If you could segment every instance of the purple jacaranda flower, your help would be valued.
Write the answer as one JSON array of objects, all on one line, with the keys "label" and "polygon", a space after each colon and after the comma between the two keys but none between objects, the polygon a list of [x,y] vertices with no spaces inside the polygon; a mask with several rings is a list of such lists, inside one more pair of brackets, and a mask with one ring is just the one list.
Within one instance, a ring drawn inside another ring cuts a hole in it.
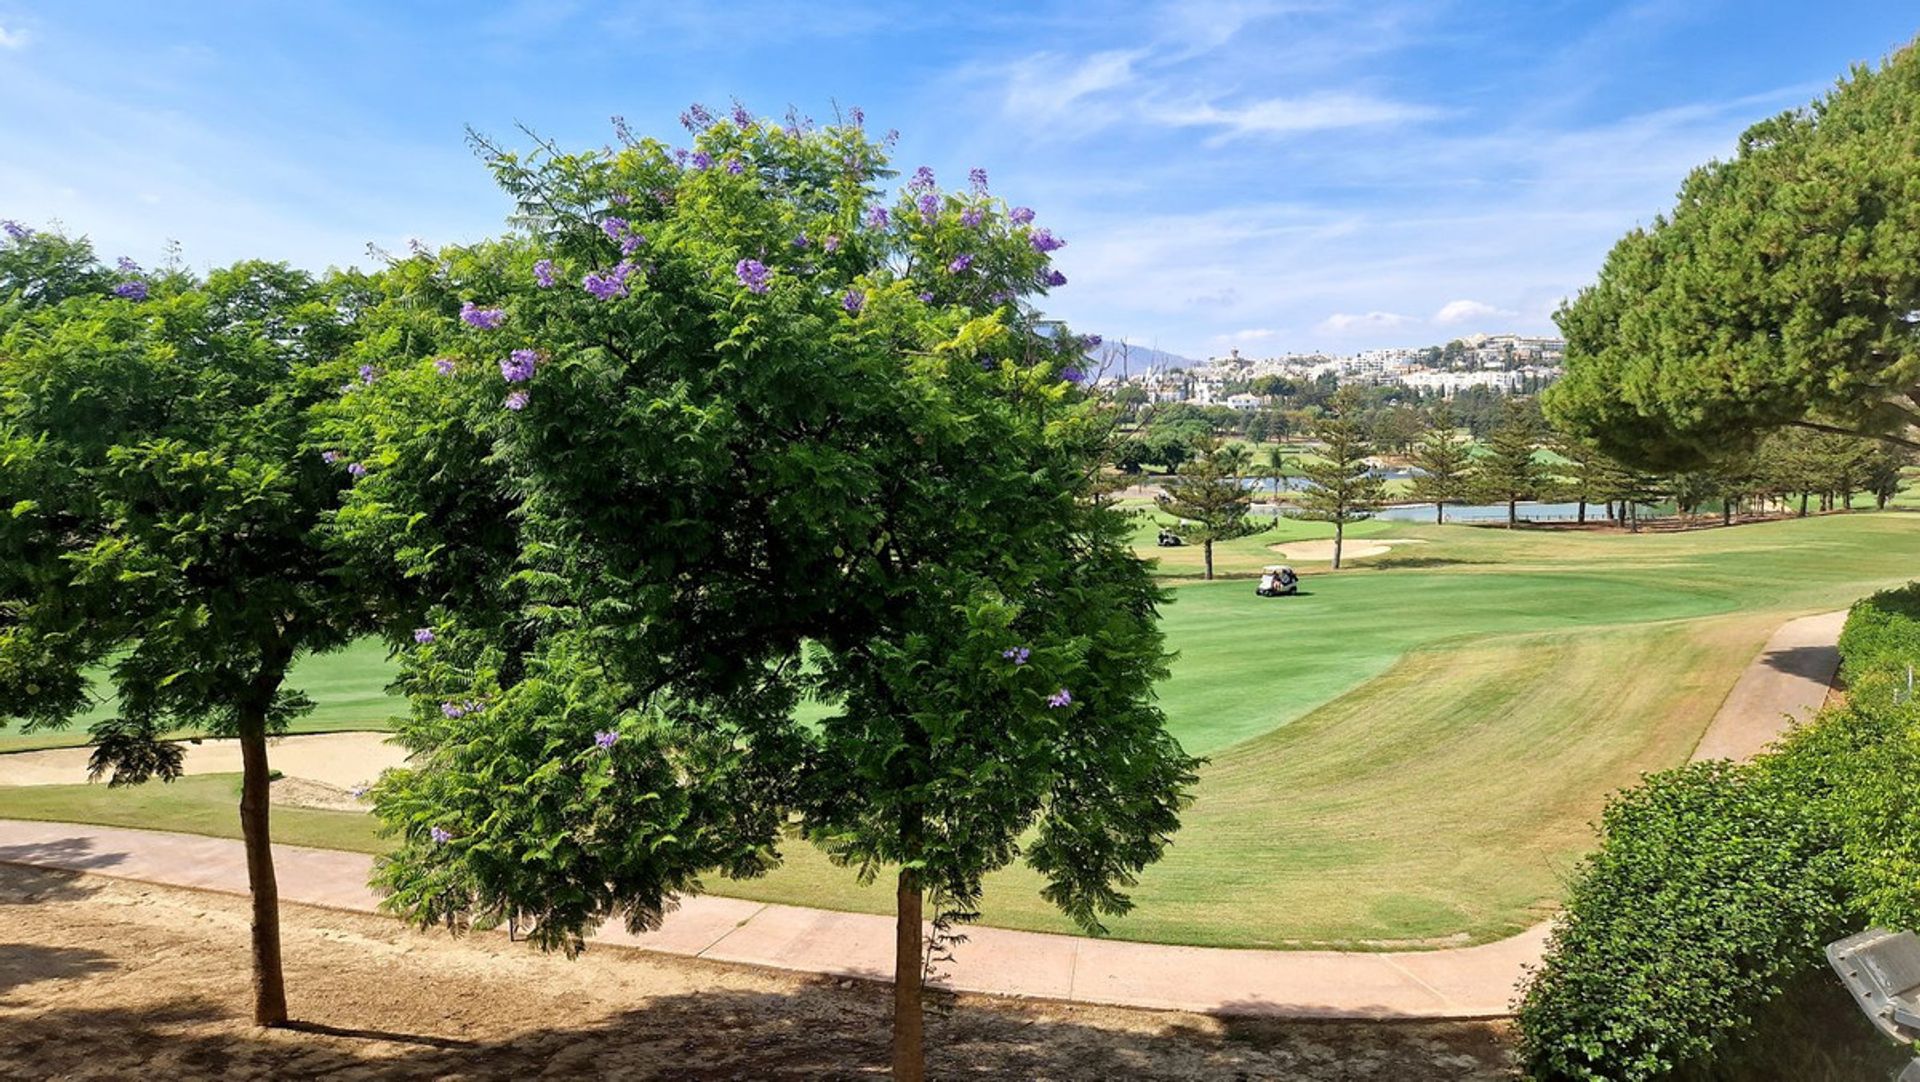
[{"label": "purple jacaranda flower", "polygon": [[634,141],[629,125],[622,115],[614,115],[610,119],[616,138],[624,144],[632,145]]},{"label": "purple jacaranda flower", "polygon": [[583,279],[583,288],[601,300],[607,300],[628,295],[627,280],[638,267],[629,261],[624,261],[606,272],[589,272]]},{"label": "purple jacaranda flower", "polygon": [[617,242],[629,231],[630,225],[627,220],[616,217],[609,217],[602,220],[599,224],[600,229],[609,239]]},{"label": "purple jacaranda flower", "polygon": [[339,452],[332,450],[326,450],[319,453],[323,463],[330,465],[337,463],[341,456]]},{"label": "purple jacaranda flower", "polygon": [[1068,689],[1063,687],[1047,699],[1047,707],[1055,709],[1070,705],[1074,701]]},{"label": "purple jacaranda flower", "polygon": [[116,259],[116,267],[124,274],[142,274],[142,269],[132,258],[121,256]]},{"label": "purple jacaranda flower", "polygon": [[964,253],[951,261],[948,265],[949,272],[955,274],[963,273],[969,269],[973,261],[973,255]]},{"label": "purple jacaranda flower", "polygon": [[533,264],[533,272],[537,285],[543,289],[553,287],[555,281],[554,276],[554,261],[549,258],[542,258]]},{"label": "purple jacaranda flower", "polygon": [[455,374],[456,364],[452,358],[446,357],[435,358],[433,363],[437,372],[443,376],[451,376]]},{"label": "purple jacaranda flower", "polygon": [[808,238],[803,231],[793,238],[791,242],[792,246],[797,249],[804,249],[808,246],[809,242]]},{"label": "purple jacaranda flower", "polygon": [[680,115],[680,122],[690,131],[703,130],[713,124],[713,116],[704,106],[696,102]]},{"label": "purple jacaranda flower", "polygon": [[460,318],[469,325],[479,329],[487,330],[496,329],[504,323],[507,314],[501,309],[482,309],[470,301],[464,303],[460,311]]},{"label": "purple jacaranda flower", "polygon": [[731,175],[739,176],[743,174],[745,170],[744,164],[740,159],[735,158],[727,160],[726,171]]},{"label": "purple jacaranda flower", "polygon": [[1081,384],[1086,380],[1085,372],[1079,366],[1068,366],[1062,370],[1061,377],[1064,381],[1077,385]]},{"label": "purple jacaranda flower", "polygon": [[529,403],[529,396],[525,390],[515,390],[506,396],[503,402],[503,407],[510,411],[518,412],[524,409]]},{"label": "purple jacaranda flower", "polygon": [[443,716],[449,719],[457,719],[463,717],[468,711],[463,704],[450,701],[442,703],[440,707]]},{"label": "purple jacaranda flower", "polygon": [[923,165],[916,169],[907,186],[911,191],[931,192],[936,186],[935,175],[930,167]]},{"label": "purple jacaranda flower", "polygon": [[634,232],[628,234],[620,243],[620,251],[623,256],[629,256],[641,246],[646,243],[646,237],[642,234]]},{"label": "purple jacaranda flower", "polygon": [[507,383],[520,383],[528,381],[533,377],[538,361],[538,354],[530,349],[518,349],[511,352],[509,358],[500,362],[499,366],[502,377]]},{"label": "purple jacaranda flower", "polygon": [[1026,664],[1030,655],[1030,648],[1024,647],[1010,648],[1003,652],[1003,658],[1013,661],[1016,666]]},{"label": "purple jacaranda flower", "polygon": [[859,106],[852,106],[849,111],[849,121],[852,126],[858,128],[863,126],[865,117],[864,112]]},{"label": "purple jacaranda flower", "polygon": [[346,469],[349,475],[356,479],[364,478],[369,472],[363,463],[356,461],[348,465]]},{"label": "purple jacaranda flower", "polygon": [[841,238],[837,235],[829,234],[823,239],[822,244],[823,249],[828,253],[833,253],[838,251],[841,245]]},{"label": "purple jacaranda flower", "polygon": [[917,201],[917,206],[924,221],[930,225],[937,216],[940,205],[939,197],[933,194],[921,195]]},{"label": "purple jacaranda flower", "polygon": [[890,213],[885,207],[874,207],[867,213],[866,224],[872,229],[884,229],[890,224]]},{"label": "purple jacaranda flower", "polygon": [[605,751],[610,749],[620,738],[620,733],[613,731],[597,731],[594,736],[594,743],[599,750]]},{"label": "purple jacaranda flower", "polygon": [[357,800],[364,798],[369,790],[369,786],[362,784],[351,786],[348,791],[350,796]]},{"label": "purple jacaranda flower", "polygon": [[1057,270],[1050,270],[1043,277],[1042,281],[1046,286],[1054,288],[1063,286],[1068,283],[1065,275]]},{"label": "purple jacaranda flower", "polygon": [[431,841],[436,845],[443,845],[452,839],[453,834],[440,826],[436,825],[430,828],[429,834]]},{"label": "purple jacaranda flower", "polygon": [[436,640],[435,631],[430,627],[423,627],[414,629],[413,640],[419,645],[433,644]]},{"label": "purple jacaranda flower", "polygon": [[1033,231],[1029,237],[1029,243],[1036,252],[1045,253],[1053,251],[1065,246],[1066,242],[1053,236],[1049,230],[1042,228]]},{"label": "purple jacaranda flower", "polygon": [[864,291],[856,289],[849,289],[843,296],[841,302],[842,306],[849,314],[858,315],[862,310],[866,301],[866,295]]},{"label": "purple jacaranda flower", "polygon": [[976,193],[983,194],[988,190],[988,176],[985,168],[975,167],[969,171],[969,179],[972,190]]},{"label": "purple jacaranda flower", "polygon": [[1005,290],[997,290],[989,295],[988,299],[990,303],[997,304],[1005,303],[1013,298],[1013,294],[1009,291]]},{"label": "purple jacaranda flower", "polygon": [[683,148],[674,148],[672,152],[674,158],[677,164],[683,166],[687,163],[689,156],[689,152]]},{"label": "purple jacaranda flower", "polygon": [[934,294],[929,291],[922,291],[917,295],[919,300],[924,303],[932,303],[934,300]]},{"label": "purple jacaranda flower", "polygon": [[977,207],[969,207],[961,214],[961,221],[964,226],[971,228],[978,227],[984,219],[984,211]]},{"label": "purple jacaranda flower", "polygon": [[419,237],[409,237],[407,242],[410,253],[416,257],[427,257],[431,255],[431,251]]},{"label": "purple jacaranda flower", "polygon": [[33,230],[12,219],[0,219],[0,230],[4,230],[7,236],[15,241],[24,241],[28,239],[34,234]]},{"label": "purple jacaranda flower", "polygon": [[113,287],[113,293],[120,298],[136,301],[145,301],[150,293],[148,283],[140,279],[135,279],[120,283]]},{"label": "purple jacaranda flower", "polygon": [[744,132],[753,125],[753,117],[743,104],[736,100],[733,105],[731,116],[735,124]]},{"label": "purple jacaranda flower", "polygon": [[711,155],[704,151],[696,151],[691,155],[690,162],[693,168],[698,171],[708,170],[712,164]]},{"label": "purple jacaranda flower", "polygon": [[1012,224],[1021,225],[1032,223],[1036,214],[1031,208],[1024,206],[1018,206],[1011,209],[1008,214],[1008,219]]},{"label": "purple jacaranda flower", "polygon": [[751,293],[764,294],[768,292],[770,287],[769,283],[770,271],[766,266],[757,260],[743,259],[736,264],[735,272],[738,279]]},{"label": "purple jacaranda flower", "polygon": [[1091,334],[1084,337],[1082,341],[1084,349],[1092,349],[1097,348],[1103,344],[1103,337],[1098,334]]},{"label": "purple jacaranda flower", "polygon": [[610,196],[611,202],[616,205],[625,206],[631,203],[632,198],[627,192],[615,192]]},{"label": "purple jacaranda flower", "polygon": [[374,366],[367,364],[361,364],[358,369],[358,375],[363,384],[370,385],[375,382],[378,377],[378,373]]}]

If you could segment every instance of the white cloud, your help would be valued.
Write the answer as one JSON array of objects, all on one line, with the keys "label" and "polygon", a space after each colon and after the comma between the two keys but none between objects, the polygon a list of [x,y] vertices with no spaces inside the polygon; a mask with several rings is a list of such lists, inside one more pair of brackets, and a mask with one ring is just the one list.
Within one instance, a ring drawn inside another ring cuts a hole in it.
[{"label": "white cloud", "polygon": [[1516,313],[1483,302],[1467,299],[1462,299],[1449,302],[1440,308],[1433,318],[1434,323],[1444,325],[1456,324],[1472,319],[1495,317],[1513,317]]},{"label": "white cloud", "polygon": [[1238,345],[1249,344],[1277,337],[1280,333],[1274,329],[1261,327],[1243,329],[1215,336],[1215,342],[1224,345]]},{"label": "white cloud", "polygon": [[1439,111],[1429,107],[1356,94],[1325,92],[1302,96],[1269,98],[1238,106],[1223,107],[1208,101],[1150,111],[1149,118],[1174,127],[1212,127],[1221,129],[1220,139],[1254,135],[1286,135],[1348,128],[1395,124],[1435,117]]},{"label": "white cloud", "polygon": [[19,49],[24,47],[30,38],[25,30],[11,29],[0,25],[0,49]]},{"label": "white cloud", "polygon": [[1381,311],[1372,311],[1362,314],[1334,313],[1321,322],[1316,329],[1327,333],[1338,334],[1394,328],[1417,322],[1413,317]]},{"label": "white cloud", "polygon": [[1005,71],[1004,108],[1012,115],[1034,119],[1055,118],[1081,108],[1086,99],[1127,86],[1136,80],[1134,65],[1145,54],[1140,50],[1113,50],[1093,54],[1077,62],[1061,54],[1048,52],[1031,55],[1013,63]]}]

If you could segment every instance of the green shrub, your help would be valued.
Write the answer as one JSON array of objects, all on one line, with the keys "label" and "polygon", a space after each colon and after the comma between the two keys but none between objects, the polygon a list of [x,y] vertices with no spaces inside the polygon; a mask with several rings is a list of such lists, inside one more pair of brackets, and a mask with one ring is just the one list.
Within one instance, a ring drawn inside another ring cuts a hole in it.
[{"label": "green shrub", "polygon": [[1602,846],[1581,865],[1541,967],[1525,990],[1518,1011],[1522,1058],[1530,1077],[1543,1080],[1766,1079],[1834,1080],[1883,1077],[1902,1054],[1868,1028],[1824,963],[1823,945],[1869,924],[1920,927],[1920,708],[1902,694],[1906,667],[1920,657],[1920,587],[1908,586],[1857,603],[1840,638],[1850,701],[1823,714],[1750,764],[1704,763],[1654,775],[1614,799],[1602,818]]}]

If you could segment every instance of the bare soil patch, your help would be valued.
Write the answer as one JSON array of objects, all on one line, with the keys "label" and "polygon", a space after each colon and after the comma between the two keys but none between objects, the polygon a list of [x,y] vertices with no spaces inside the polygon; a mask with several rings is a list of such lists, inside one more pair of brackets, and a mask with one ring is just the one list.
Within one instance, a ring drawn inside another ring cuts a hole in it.
[{"label": "bare soil patch", "polygon": [[[285,776],[323,783],[341,790],[375,781],[383,769],[404,764],[406,750],[386,742],[391,734],[376,732],[340,732],[286,736],[270,741],[269,764]],[[85,783],[91,750],[88,746],[30,751],[0,755],[0,785],[52,785]],[[237,773],[242,769],[237,739],[209,739],[186,743],[184,770],[186,774]]]},{"label": "bare soil patch", "polygon": [[[462,938],[413,931],[387,918],[298,906],[283,909],[288,988],[296,1026],[262,1031],[248,1023],[246,900],[234,897],[0,864],[0,1077],[12,1079],[220,1078],[441,1079],[848,1079],[885,1077],[889,991],[884,987],[598,947],[572,963],[490,935]],[[1506,1027],[1492,1023],[1385,1024],[1250,1022],[1209,1017],[963,996],[948,1001],[928,1022],[933,1078],[1114,1079],[1483,1080],[1512,1079]]]}]

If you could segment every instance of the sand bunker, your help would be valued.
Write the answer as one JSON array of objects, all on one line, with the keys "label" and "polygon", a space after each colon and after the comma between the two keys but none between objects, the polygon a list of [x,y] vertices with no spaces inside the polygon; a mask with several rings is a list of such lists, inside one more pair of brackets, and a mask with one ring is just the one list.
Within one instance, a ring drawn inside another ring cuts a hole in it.
[{"label": "sand bunker", "polygon": [[[1301,562],[1330,562],[1333,558],[1333,540],[1308,540],[1269,545],[1271,551],[1289,560]],[[1420,539],[1370,538],[1366,539],[1349,539],[1344,542],[1341,554],[1343,560],[1382,555],[1399,545],[1415,545],[1428,543]]]},{"label": "sand bunker", "polygon": [[[340,792],[374,781],[384,768],[402,765],[406,756],[404,749],[385,743],[390,733],[348,732],[289,736],[269,741],[269,765],[290,779],[313,781]],[[0,755],[0,785],[48,785],[86,782],[90,748],[81,747],[32,751]],[[242,769],[237,739],[209,739],[197,744],[187,743],[184,770],[186,774],[237,773]]]}]

